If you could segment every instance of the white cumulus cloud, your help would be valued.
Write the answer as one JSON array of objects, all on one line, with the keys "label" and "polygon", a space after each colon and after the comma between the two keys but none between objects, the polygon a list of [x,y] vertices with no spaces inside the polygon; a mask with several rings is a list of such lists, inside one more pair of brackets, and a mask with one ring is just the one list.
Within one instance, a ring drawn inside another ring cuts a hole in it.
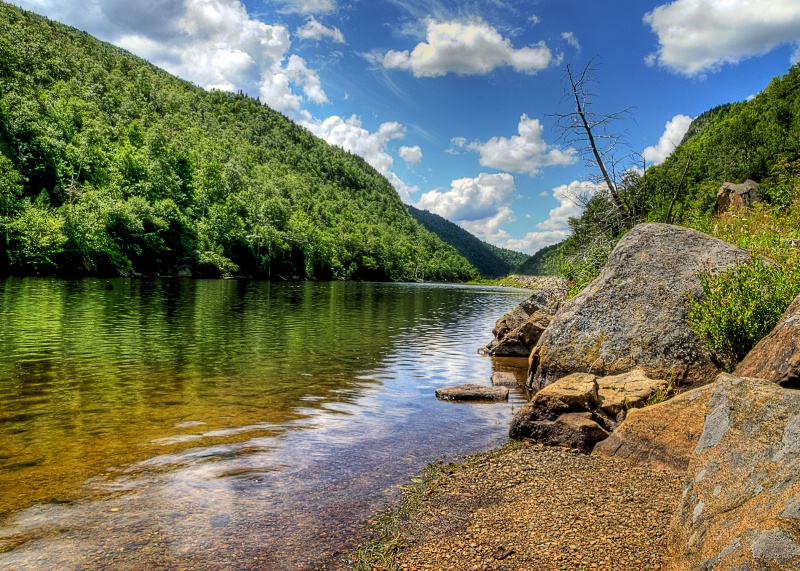
[{"label": "white cumulus cloud", "polygon": [[296,36],[302,39],[317,40],[328,38],[337,43],[345,43],[344,36],[340,29],[335,27],[331,28],[325,26],[312,17],[311,17],[305,25],[296,31]]},{"label": "white cumulus cloud", "polygon": [[679,114],[666,123],[664,132],[655,146],[649,146],[642,152],[646,162],[656,164],[662,163],[673,151],[680,142],[688,130],[693,118],[685,115]]},{"label": "white cumulus cloud", "polygon": [[449,191],[432,190],[422,194],[416,206],[440,215],[458,224],[480,238],[492,242],[508,238],[508,234],[500,228],[501,224],[515,220],[514,214],[509,205],[513,199],[516,188],[514,177],[507,173],[498,173],[494,174],[482,173],[474,178],[463,178],[452,181]]},{"label": "white cumulus cloud", "polygon": [[552,192],[553,197],[558,201],[558,206],[550,210],[548,218],[536,224],[536,231],[527,233],[523,238],[506,240],[505,247],[515,250],[532,254],[542,248],[559,242],[567,238],[570,233],[568,222],[570,218],[579,217],[583,210],[583,203],[595,193],[602,189],[601,185],[586,181],[573,181],[573,182],[554,188]]},{"label": "white cumulus cloud", "polygon": [[400,147],[398,153],[401,158],[409,165],[415,165],[419,163],[422,159],[422,152],[421,148],[417,145],[413,146],[404,146]]},{"label": "white cumulus cloud", "polygon": [[409,202],[411,194],[420,190],[415,186],[410,186],[400,179],[392,170],[394,161],[387,148],[389,143],[396,139],[402,139],[405,135],[405,128],[398,122],[386,122],[381,124],[376,132],[371,132],[364,128],[358,117],[354,115],[347,119],[334,115],[322,121],[309,121],[303,123],[310,131],[327,142],[340,147],[362,157],[379,172],[387,177],[404,201]]},{"label": "white cumulus cloud", "polygon": [[426,23],[426,41],[420,43],[411,51],[406,50],[400,51],[391,50],[383,56],[383,65],[387,68],[393,68],[411,71],[416,77],[434,77],[454,73],[461,75],[475,75],[486,74],[501,66],[509,66],[520,72],[531,73],[547,68],[552,61],[552,52],[543,42],[515,50],[509,39],[503,37],[495,28],[480,20],[468,22],[450,21],[440,22],[429,18]]},{"label": "white cumulus cloud", "polygon": [[480,165],[502,170],[533,175],[538,174],[544,167],[556,165],[566,165],[574,162],[576,151],[572,149],[563,150],[549,147],[543,138],[543,126],[538,119],[531,119],[524,113],[520,119],[518,126],[518,134],[509,138],[501,137],[494,137],[485,142],[472,142],[467,144],[463,138],[455,138],[451,140],[451,147],[463,146],[480,154]]},{"label": "white cumulus cloud", "polygon": [[647,63],[660,65],[682,74],[689,76],[717,70],[723,65],[736,63],[744,59],[766,53],[783,43],[796,45],[794,60],[800,55],[800,2],[796,0],[676,0],[670,3],[659,6],[644,16],[644,21],[658,37],[659,49],[645,59]]},{"label": "white cumulus cloud", "polygon": [[323,14],[333,12],[337,9],[337,4],[336,0],[275,0],[276,3],[283,6],[281,11],[287,13],[314,14]]}]

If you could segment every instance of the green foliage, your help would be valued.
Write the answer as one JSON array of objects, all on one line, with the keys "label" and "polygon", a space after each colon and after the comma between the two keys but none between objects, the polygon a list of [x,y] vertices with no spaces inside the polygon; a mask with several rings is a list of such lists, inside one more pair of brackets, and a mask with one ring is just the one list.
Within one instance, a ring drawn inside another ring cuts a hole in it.
[{"label": "green foliage", "polygon": [[660,388],[655,391],[647,398],[645,402],[645,406],[649,406],[657,404],[664,402],[669,399],[672,395],[674,388],[672,381],[664,387]]},{"label": "green foliage", "polygon": [[756,343],[772,330],[790,303],[800,292],[800,267],[795,265],[785,268],[753,258],[748,264],[739,265],[719,274],[705,271],[699,274],[704,294],[700,299],[688,297],[689,323],[693,331],[706,342],[726,370],[732,371]]},{"label": "green foliage", "polygon": [[522,263],[515,271],[515,273],[532,276],[551,275],[559,275],[560,249],[563,243],[559,243],[545,247],[539,250]]},{"label": "green foliage", "polygon": [[436,214],[407,205],[408,210],[414,218],[429,231],[435,234],[446,243],[450,244],[476,268],[482,278],[487,279],[505,276],[513,272],[527,259],[526,255],[519,252],[497,247],[480,240],[457,225]]},{"label": "green foliage", "polygon": [[388,181],[359,157],[329,145],[275,111],[244,95],[203,90],[173,77],[142,60],[75,30],[0,2],[0,233],[7,259],[0,256],[0,273],[172,275],[189,268],[194,275],[234,275],[278,279],[466,280],[477,276],[476,271],[457,251],[426,230],[411,217]]}]

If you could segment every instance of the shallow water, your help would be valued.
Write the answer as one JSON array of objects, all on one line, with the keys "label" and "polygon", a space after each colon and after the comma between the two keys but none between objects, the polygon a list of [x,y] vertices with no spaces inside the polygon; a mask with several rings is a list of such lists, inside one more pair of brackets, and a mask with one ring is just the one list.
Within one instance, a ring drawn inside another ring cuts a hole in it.
[{"label": "shallow water", "polygon": [[434,388],[471,382],[487,384],[495,366],[524,375],[524,360],[499,363],[477,355],[476,348],[490,339],[494,321],[526,296],[525,291],[426,285],[342,283],[285,283],[183,280],[62,280],[29,278],[0,281],[0,569],[314,569],[343,567],[346,553],[364,536],[367,518],[397,495],[397,487],[432,461],[485,449],[504,442],[512,411],[526,400],[520,389],[504,404],[464,405],[436,401]]}]

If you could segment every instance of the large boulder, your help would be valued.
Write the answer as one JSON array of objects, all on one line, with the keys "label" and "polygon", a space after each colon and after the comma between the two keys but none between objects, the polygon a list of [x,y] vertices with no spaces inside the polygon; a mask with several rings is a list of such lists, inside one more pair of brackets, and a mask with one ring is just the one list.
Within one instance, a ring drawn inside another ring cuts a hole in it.
[{"label": "large boulder", "polygon": [[566,296],[566,283],[563,279],[550,276],[539,278],[529,285],[536,290],[532,295],[499,319],[492,332],[494,337],[489,344],[479,349],[479,353],[498,356],[528,357],[542,333],[547,327],[560,304]]},{"label": "large boulder", "polygon": [[718,216],[730,210],[735,210],[739,208],[752,206],[756,199],[756,191],[758,184],[754,181],[749,179],[740,184],[726,182],[717,190],[716,199],[716,203],[712,212],[712,216]]},{"label": "large boulder", "polygon": [[[558,445],[590,451],[598,441],[605,439],[631,409],[645,406],[648,398],[658,391],[668,391],[667,382],[649,379],[638,370],[620,375],[602,378],[586,373],[575,373],[565,376],[536,393],[529,403],[519,409],[513,418],[508,435],[515,439],[532,439],[551,445]],[[592,424],[601,429],[597,431]]]},{"label": "large boulder", "polygon": [[720,370],[706,346],[691,330],[687,323],[686,293],[699,300],[704,293],[697,274],[700,270],[715,271],[750,260],[747,251],[694,230],[664,224],[650,223],[637,226],[625,235],[613,250],[605,267],[597,278],[575,297],[563,303],[530,355],[529,388],[539,389],[572,372],[588,372],[601,376],[616,375],[638,368],[648,377],[668,380],[676,386],[711,383]]},{"label": "large boulder", "polygon": [[657,469],[665,469],[681,474],[686,472],[703,428],[706,408],[713,388],[713,383],[683,393],[666,401],[643,408],[630,410],[625,419],[608,438],[598,443],[593,450],[593,454],[626,459],[637,464],[647,464]]},{"label": "large boulder", "polygon": [[722,373],[718,378],[711,395],[703,429],[689,466],[687,487],[670,531],[668,561],[665,568],[672,571],[697,570],[731,571],[800,569],[800,393],[760,379],[745,379]]},{"label": "large boulder", "polygon": [[790,305],[774,329],[754,347],[736,368],[734,374],[741,377],[756,377],[779,383],[785,386],[797,387],[800,383],[800,295]]}]

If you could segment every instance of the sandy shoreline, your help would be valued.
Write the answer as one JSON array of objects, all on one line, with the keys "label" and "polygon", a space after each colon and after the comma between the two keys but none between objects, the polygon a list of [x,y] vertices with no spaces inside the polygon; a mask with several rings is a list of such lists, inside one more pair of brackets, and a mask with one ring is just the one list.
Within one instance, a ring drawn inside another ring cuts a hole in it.
[{"label": "sandy shoreline", "polygon": [[683,479],[672,473],[633,465],[626,461],[597,457],[529,443],[513,443],[501,449],[468,457],[462,464],[432,464],[421,481],[407,488],[399,505],[382,514],[376,528],[376,540],[361,549],[356,569],[396,570],[567,571],[625,571],[662,569],[666,532],[681,495]]}]

